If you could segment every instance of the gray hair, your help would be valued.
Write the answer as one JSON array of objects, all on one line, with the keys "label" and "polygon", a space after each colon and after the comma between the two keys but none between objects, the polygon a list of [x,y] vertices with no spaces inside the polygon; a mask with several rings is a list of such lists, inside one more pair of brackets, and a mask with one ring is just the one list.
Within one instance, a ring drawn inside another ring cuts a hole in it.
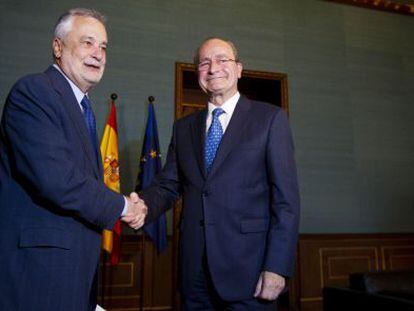
[{"label": "gray hair", "polygon": [[228,40],[223,39],[218,37],[210,37],[206,39],[199,45],[199,46],[195,52],[193,59],[195,65],[197,66],[199,62],[199,53],[202,46],[207,42],[211,40],[220,40],[227,43],[231,48],[235,58],[236,63],[237,62],[239,62],[238,55],[238,51],[233,42]]},{"label": "gray hair", "polygon": [[94,18],[100,22],[105,26],[106,22],[106,17],[98,11],[92,9],[80,8],[73,8],[61,15],[58,20],[54,28],[54,36],[62,40],[65,38],[71,29],[73,20],[73,18],[77,16],[88,17]]}]

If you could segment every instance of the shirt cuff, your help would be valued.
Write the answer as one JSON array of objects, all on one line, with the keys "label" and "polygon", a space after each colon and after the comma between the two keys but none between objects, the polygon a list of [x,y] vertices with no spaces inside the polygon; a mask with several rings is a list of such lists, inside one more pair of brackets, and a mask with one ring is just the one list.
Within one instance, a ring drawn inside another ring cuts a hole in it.
[{"label": "shirt cuff", "polygon": [[120,216],[121,217],[125,216],[128,210],[128,202],[125,196],[124,197],[124,207]]}]

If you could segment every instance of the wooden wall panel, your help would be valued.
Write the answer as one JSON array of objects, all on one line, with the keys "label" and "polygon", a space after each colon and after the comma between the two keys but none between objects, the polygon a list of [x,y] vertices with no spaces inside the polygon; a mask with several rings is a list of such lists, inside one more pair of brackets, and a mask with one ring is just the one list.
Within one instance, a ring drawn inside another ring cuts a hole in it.
[{"label": "wooden wall panel", "polygon": [[167,250],[160,254],[157,253],[149,239],[145,238],[144,253],[144,258],[141,257],[143,247],[141,236],[134,236],[130,235],[122,237],[121,254],[120,263],[115,266],[111,266],[107,263],[101,263],[99,295],[98,300],[99,304],[104,306],[108,310],[112,311],[135,310],[140,310],[141,304],[144,310],[173,310],[172,297],[173,282],[172,273],[172,248],[170,239]]},{"label": "wooden wall panel", "polygon": [[405,1],[399,0],[400,1],[382,0],[324,0],[327,1],[336,2],[338,3],[357,6],[365,8],[395,13],[414,16],[414,3],[409,0]]},{"label": "wooden wall panel", "polygon": [[324,284],[335,285],[343,285],[348,283],[348,274],[361,271],[369,271],[378,270],[378,253],[376,247],[332,247],[324,248],[325,247],[319,249],[320,266],[321,276],[321,289],[326,285]]},{"label": "wooden wall panel", "polygon": [[322,287],[327,286],[349,286],[348,277],[350,273],[391,270],[414,270],[414,233],[406,234],[305,234],[301,235],[299,240],[298,251],[297,273],[293,281],[298,289],[297,301],[292,303],[293,309],[306,310],[322,310]]},{"label": "wooden wall panel", "polygon": [[398,268],[399,269],[409,269],[412,265],[414,261],[414,245],[412,246],[392,246],[382,247],[381,250],[384,259],[383,264],[384,269],[394,270]]},{"label": "wooden wall panel", "polygon": [[[303,234],[299,237],[296,276],[290,281],[288,302],[291,310],[313,311],[322,310],[322,297],[321,293],[324,286],[348,286],[348,275],[351,273],[373,271],[396,270],[414,270],[414,233],[401,234]],[[110,311],[140,310],[140,289],[143,284],[143,310],[174,310],[174,303],[176,286],[172,283],[177,282],[173,276],[174,264],[171,238],[168,249],[158,256],[150,241],[146,238],[145,243],[144,270],[142,270],[141,261],[142,247],[140,236],[124,236],[122,242],[122,253],[120,265],[112,267],[106,264],[104,272],[105,282],[104,290],[105,297],[103,305]],[[102,293],[102,285],[99,292]]]}]

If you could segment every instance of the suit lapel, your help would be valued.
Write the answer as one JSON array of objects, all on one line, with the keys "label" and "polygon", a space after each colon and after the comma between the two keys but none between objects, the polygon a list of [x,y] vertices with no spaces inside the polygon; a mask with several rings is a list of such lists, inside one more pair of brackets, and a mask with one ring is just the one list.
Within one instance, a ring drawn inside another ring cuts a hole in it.
[{"label": "suit lapel", "polygon": [[206,124],[207,110],[205,109],[198,114],[194,121],[192,125],[192,140],[195,154],[201,174],[204,178],[206,177],[204,157],[204,145],[206,128]]},{"label": "suit lapel", "polygon": [[102,171],[100,163],[96,157],[96,153],[93,148],[87,127],[83,116],[75,96],[69,84],[64,77],[57,69],[52,66],[50,66],[45,72],[49,77],[54,88],[60,95],[62,99],[62,103],[66,111],[73,122],[73,127],[78,133],[84,149],[85,153],[93,165],[95,175],[98,179],[102,178]]},{"label": "suit lapel", "polygon": [[243,133],[244,128],[249,116],[249,112],[251,103],[246,97],[241,96],[236,106],[229,124],[223,136],[219,146],[214,160],[212,166],[209,176],[212,176],[222,164],[225,159],[234,146],[238,145]]}]

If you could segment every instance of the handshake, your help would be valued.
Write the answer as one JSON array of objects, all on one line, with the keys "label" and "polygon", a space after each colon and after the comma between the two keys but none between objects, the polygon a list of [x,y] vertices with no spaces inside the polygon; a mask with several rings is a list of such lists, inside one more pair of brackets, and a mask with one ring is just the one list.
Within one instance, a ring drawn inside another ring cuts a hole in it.
[{"label": "handshake", "polygon": [[128,224],[132,229],[137,230],[141,228],[144,224],[146,216],[148,212],[148,208],[143,200],[139,198],[138,194],[136,192],[132,192],[129,197],[125,196],[127,203],[127,210],[125,215],[121,217],[121,220]]}]

